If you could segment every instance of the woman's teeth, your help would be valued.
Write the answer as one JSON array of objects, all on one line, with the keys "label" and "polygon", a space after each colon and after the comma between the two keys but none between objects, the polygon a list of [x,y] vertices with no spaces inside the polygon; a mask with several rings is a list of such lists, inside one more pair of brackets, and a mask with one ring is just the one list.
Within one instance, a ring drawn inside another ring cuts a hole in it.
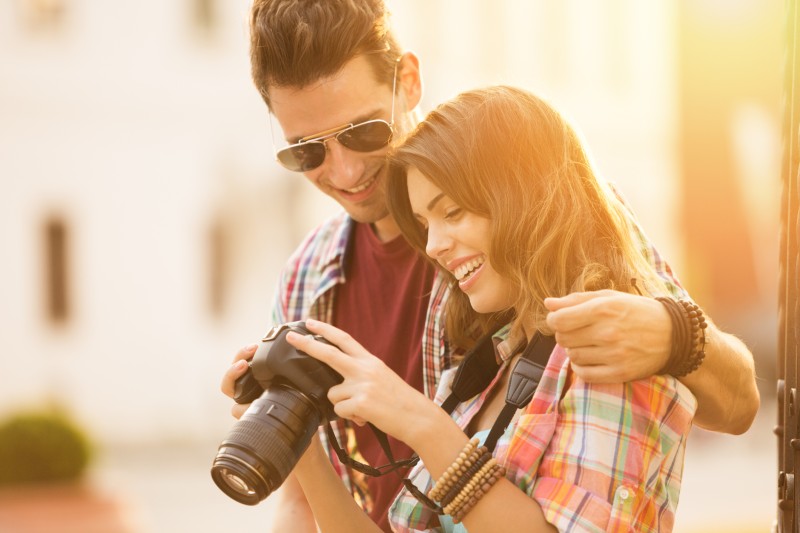
[{"label": "woman's teeth", "polygon": [[486,260],[482,257],[472,259],[456,268],[454,272],[454,275],[458,281],[462,281],[472,273],[476,269],[482,265]]}]

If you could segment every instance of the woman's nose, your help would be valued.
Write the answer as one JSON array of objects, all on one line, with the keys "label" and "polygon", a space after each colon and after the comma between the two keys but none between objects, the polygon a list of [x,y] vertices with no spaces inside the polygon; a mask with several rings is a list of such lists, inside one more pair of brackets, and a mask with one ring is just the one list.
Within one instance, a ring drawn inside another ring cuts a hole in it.
[{"label": "woman's nose", "polygon": [[451,240],[438,224],[431,224],[428,229],[427,234],[426,253],[433,259],[438,259],[451,248]]}]

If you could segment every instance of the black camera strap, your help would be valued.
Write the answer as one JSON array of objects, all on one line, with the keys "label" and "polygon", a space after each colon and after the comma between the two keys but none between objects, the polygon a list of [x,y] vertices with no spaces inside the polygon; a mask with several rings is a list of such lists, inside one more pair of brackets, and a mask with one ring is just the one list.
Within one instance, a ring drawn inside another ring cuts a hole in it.
[{"label": "black camera strap", "polygon": [[[554,337],[537,333],[528,344],[512,370],[506,395],[506,403],[494,423],[484,444],[491,453],[513,417],[515,412],[530,403],[543,374],[552,351],[556,343]],[[456,372],[450,394],[440,407],[451,415],[458,404],[468,400],[484,391],[495,377],[500,367],[495,356],[493,334],[488,334],[481,338],[473,349],[468,352]],[[415,454],[406,460],[396,461],[391,451],[386,434],[371,424],[371,428],[390,463],[377,467],[361,463],[351,458],[339,444],[329,422],[325,427],[327,437],[340,461],[358,471],[374,477],[380,476],[404,467],[410,467],[417,463],[420,458]],[[413,487],[409,480],[403,480],[408,488]],[[415,486],[412,492],[419,497]]]},{"label": "black camera strap", "polygon": [[506,403],[494,423],[484,444],[491,453],[495,448],[497,441],[502,435],[518,409],[522,409],[530,403],[541,380],[551,354],[556,344],[554,336],[547,336],[537,333],[527,346],[515,365],[510,377],[506,395]]}]

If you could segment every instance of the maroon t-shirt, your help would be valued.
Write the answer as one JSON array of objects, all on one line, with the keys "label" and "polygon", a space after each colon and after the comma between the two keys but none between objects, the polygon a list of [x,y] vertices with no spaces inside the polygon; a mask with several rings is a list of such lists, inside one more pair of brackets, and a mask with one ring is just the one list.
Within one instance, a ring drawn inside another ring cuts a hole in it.
[{"label": "maroon t-shirt", "polygon": [[[347,332],[371,353],[381,358],[391,369],[419,391],[423,390],[421,342],[429,298],[434,276],[434,267],[410,247],[402,236],[385,243],[380,242],[369,225],[358,223],[355,228],[345,267],[346,282],[337,288],[333,318],[334,325]],[[370,516],[384,531],[390,531],[388,520],[388,509],[400,489],[406,469],[378,477],[365,477],[372,502]],[[385,465],[388,460],[370,428],[354,426],[358,450],[371,466]],[[401,441],[388,437],[395,460],[404,459],[412,455],[413,451]]]}]

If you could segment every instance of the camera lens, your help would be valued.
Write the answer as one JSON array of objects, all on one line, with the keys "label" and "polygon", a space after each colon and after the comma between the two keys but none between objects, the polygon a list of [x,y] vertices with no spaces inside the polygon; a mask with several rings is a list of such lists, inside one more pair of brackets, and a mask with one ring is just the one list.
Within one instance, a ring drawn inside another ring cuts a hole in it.
[{"label": "camera lens", "polygon": [[211,469],[212,478],[218,487],[230,497],[241,503],[255,505],[264,499],[282,484],[308,446],[322,419],[319,411],[310,399],[295,389],[279,384],[264,391],[234,426],[219,447]]}]

